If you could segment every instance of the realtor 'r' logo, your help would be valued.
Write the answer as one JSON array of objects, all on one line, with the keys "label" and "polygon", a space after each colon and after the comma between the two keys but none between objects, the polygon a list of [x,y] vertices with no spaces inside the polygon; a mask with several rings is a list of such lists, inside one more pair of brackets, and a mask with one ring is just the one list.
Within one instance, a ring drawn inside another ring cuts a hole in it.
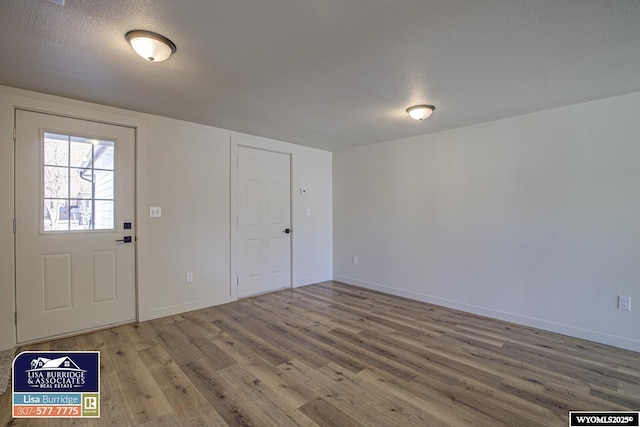
[{"label": "realtor 'r' logo", "polygon": [[88,409],[93,410],[97,409],[97,398],[92,396],[88,397],[85,397],[84,400],[84,409]]}]

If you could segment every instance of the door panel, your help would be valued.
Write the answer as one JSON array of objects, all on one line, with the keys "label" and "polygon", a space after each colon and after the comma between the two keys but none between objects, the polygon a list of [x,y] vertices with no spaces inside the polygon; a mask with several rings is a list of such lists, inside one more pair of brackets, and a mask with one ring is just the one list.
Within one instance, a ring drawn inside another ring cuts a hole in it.
[{"label": "door panel", "polygon": [[238,297],[245,297],[291,286],[291,234],[285,232],[290,226],[290,155],[242,147],[238,147],[238,203],[239,271]]},{"label": "door panel", "polygon": [[[16,213],[16,279],[17,341],[21,343],[131,321],[136,319],[134,191],[135,167],[135,131],[129,128],[39,113],[16,110]],[[125,235],[133,236],[133,243],[116,242]],[[124,231],[124,222],[131,223],[131,228]]]},{"label": "door panel", "polygon": [[72,306],[71,287],[71,253],[65,253],[63,254],[44,254],[42,257],[43,271],[44,311],[49,311],[59,309],[69,308]]},{"label": "door panel", "polygon": [[91,278],[92,288],[92,302],[95,303],[110,301],[115,301],[117,298],[117,266],[116,261],[117,255],[115,250],[104,250],[102,251],[94,251],[91,258],[92,274]]}]

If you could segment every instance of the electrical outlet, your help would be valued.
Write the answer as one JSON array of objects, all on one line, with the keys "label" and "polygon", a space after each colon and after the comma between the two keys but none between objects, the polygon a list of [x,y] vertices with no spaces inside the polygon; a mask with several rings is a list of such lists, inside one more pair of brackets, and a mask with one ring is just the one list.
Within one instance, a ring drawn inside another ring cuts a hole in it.
[{"label": "electrical outlet", "polygon": [[189,283],[193,283],[193,272],[187,272],[186,275],[186,282]]},{"label": "electrical outlet", "polygon": [[352,256],[352,264],[357,265],[358,263],[358,257],[356,256]]},{"label": "electrical outlet", "polygon": [[618,309],[622,310],[626,310],[630,311],[631,309],[631,298],[628,296],[619,295],[618,298]]}]

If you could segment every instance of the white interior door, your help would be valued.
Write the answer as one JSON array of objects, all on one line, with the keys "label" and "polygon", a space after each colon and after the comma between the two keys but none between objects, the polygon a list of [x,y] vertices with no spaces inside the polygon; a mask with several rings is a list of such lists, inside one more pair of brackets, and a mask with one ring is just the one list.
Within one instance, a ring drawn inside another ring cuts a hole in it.
[{"label": "white interior door", "polygon": [[[134,191],[135,169],[135,131],[130,128],[56,116],[47,114],[16,110],[15,174],[16,273],[17,342],[22,343],[74,332],[136,320]],[[120,241],[126,236],[130,236],[131,242]]]},{"label": "white interior door", "polygon": [[238,296],[244,297],[287,287],[291,284],[290,181],[290,155],[242,147],[238,147],[238,237],[239,241]]}]

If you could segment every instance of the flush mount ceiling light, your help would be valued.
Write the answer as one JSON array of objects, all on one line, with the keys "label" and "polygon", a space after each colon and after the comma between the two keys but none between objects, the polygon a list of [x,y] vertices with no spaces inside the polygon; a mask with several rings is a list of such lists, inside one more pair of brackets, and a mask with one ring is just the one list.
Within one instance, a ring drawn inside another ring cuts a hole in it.
[{"label": "flush mount ceiling light", "polygon": [[417,120],[424,120],[430,117],[433,112],[435,111],[435,107],[432,105],[417,105],[409,108],[405,111],[414,119]]},{"label": "flush mount ceiling light", "polygon": [[151,62],[158,62],[163,61],[170,57],[176,50],[175,44],[165,37],[159,34],[153,32],[142,30],[133,30],[128,32],[125,36],[127,40],[138,55]]}]

